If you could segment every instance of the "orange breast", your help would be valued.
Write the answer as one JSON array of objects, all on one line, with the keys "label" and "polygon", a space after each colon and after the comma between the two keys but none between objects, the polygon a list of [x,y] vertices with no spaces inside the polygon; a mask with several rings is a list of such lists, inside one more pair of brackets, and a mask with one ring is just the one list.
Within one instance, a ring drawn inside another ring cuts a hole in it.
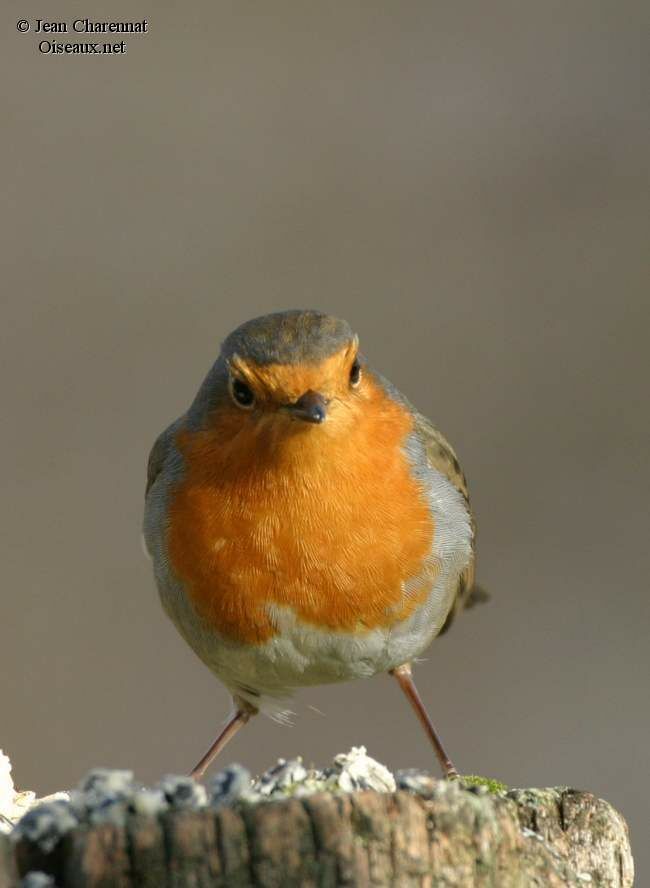
[{"label": "orange breast", "polygon": [[383,390],[368,378],[363,395],[336,423],[335,417],[320,426],[293,425],[291,433],[283,434],[272,423],[255,427],[248,416],[228,406],[215,416],[209,429],[197,432],[181,431],[175,440],[185,462],[185,475],[171,495],[167,543],[171,565],[199,613],[221,634],[241,642],[262,643],[276,634],[271,605],[290,608],[300,620],[323,629],[366,631],[405,619],[427,596],[432,580],[431,570],[422,572],[433,541],[433,521],[422,490],[413,477],[401,446],[412,427],[412,416],[384,394]]}]

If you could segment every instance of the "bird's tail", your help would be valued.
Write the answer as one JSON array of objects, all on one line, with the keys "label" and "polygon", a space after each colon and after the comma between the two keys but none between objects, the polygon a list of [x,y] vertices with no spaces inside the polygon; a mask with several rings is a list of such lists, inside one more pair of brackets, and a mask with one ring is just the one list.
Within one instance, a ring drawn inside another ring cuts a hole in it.
[{"label": "bird's tail", "polygon": [[464,601],[464,609],[468,609],[473,607],[476,605],[488,602],[491,597],[490,593],[482,586],[475,583],[471,588]]},{"label": "bird's tail", "polygon": [[489,601],[491,596],[483,587],[475,583],[470,586],[465,585],[462,579],[456,598],[438,635],[439,636],[447,632],[451,624],[459,612],[472,608],[476,605]]}]

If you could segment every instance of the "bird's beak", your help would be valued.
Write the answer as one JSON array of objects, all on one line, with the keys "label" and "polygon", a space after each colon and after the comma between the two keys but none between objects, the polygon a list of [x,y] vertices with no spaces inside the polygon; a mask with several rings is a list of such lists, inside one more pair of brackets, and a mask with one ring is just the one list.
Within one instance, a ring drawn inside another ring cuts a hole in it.
[{"label": "bird's beak", "polygon": [[327,414],[327,400],[320,393],[308,390],[296,401],[292,404],[288,405],[286,409],[292,417],[308,422],[319,424],[325,421]]}]

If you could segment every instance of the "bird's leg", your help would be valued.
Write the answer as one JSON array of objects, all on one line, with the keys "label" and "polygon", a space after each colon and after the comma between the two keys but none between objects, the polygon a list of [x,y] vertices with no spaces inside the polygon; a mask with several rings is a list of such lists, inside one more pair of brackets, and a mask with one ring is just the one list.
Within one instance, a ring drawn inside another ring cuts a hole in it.
[{"label": "bird's leg", "polygon": [[228,720],[226,724],[207,751],[190,773],[191,778],[200,779],[212,762],[235,734],[250,720],[251,716],[259,712],[256,708],[246,701],[236,697],[234,703],[236,708],[234,713]]},{"label": "bird's leg", "polygon": [[458,773],[445,750],[440,739],[420,697],[412,677],[411,667],[408,663],[389,671],[396,679],[412,706],[433,745],[436,755],[447,779],[458,779]]}]

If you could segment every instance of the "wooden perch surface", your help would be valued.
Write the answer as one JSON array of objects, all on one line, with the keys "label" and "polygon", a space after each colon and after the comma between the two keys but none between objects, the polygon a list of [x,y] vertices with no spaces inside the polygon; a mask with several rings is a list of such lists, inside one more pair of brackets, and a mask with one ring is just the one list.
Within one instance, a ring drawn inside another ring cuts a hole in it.
[{"label": "wooden perch surface", "polygon": [[[80,818],[74,826],[61,829],[45,819],[9,836],[0,835],[0,888],[55,885],[59,888],[210,886],[273,886],[309,888],[320,886],[440,886],[518,888],[526,886],[609,886],[622,888],[633,885],[633,867],[626,824],[621,816],[607,803],[590,794],[569,789],[515,790],[494,796],[481,787],[471,787],[426,778],[419,780],[419,792],[332,791],[263,801],[238,799],[231,803],[196,805],[191,792],[162,808],[121,798],[100,817]],[[51,874],[50,882],[43,876],[24,876],[33,871]]]}]

